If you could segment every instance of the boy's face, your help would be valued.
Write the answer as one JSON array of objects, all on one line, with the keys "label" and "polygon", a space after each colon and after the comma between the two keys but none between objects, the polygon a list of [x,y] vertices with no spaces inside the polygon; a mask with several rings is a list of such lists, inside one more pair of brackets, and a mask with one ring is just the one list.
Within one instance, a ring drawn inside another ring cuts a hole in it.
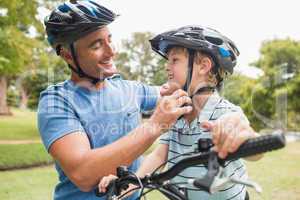
[{"label": "boy's face", "polygon": [[167,73],[168,77],[168,81],[171,82],[178,84],[181,89],[184,85],[186,81],[187,72],[188,60],[188,56],[184,49],[180,48],[172,48],[168,53],[167,58],[168,56],[168,60],[166,68]]}]

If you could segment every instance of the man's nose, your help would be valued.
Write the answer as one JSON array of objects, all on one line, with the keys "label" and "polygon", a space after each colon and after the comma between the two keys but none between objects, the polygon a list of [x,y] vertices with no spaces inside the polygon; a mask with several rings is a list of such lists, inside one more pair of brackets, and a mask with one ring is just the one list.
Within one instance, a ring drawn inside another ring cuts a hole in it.
[{"label": "man's nose", "polygon": [[111,57],[115,55],[116,51],[115,50],[115,45],[114,47],[113,43],[107,43],[106,46],[105,53],[109,56]]}]

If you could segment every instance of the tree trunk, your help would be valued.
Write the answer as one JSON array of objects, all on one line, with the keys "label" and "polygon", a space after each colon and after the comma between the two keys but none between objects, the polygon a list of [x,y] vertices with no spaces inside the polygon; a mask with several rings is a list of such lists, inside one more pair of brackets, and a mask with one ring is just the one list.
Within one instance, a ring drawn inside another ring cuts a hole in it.
[{"label": "tree trunk", "polygon": [[5,76],[0,76],[0,115],[11,115],[11,113],[7,104],[7,80]]},{"label": "tree trunk", "polygon": [[25,89],[21,84],[20,89],[20,98],[21,96],[19,108],[23,110],[27,109],[28,99],[27,91]]}]

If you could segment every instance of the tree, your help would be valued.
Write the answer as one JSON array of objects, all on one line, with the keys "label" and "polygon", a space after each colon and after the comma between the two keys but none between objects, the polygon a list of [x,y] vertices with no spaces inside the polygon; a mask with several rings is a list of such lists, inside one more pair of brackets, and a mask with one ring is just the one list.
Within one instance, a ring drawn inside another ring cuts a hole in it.
[{"label": "tree", "polygon": [[40,22],[36,19],[37,11],[37,1],[27,0],[20,1],[12,0],[0,0],[0,7],[8,12],[4,15],[0,16],[0,56],[1,54],[0,64],[0,114],[9,114],[9,111],[6,100],[7,98],[7,88],[9,79],[14,77],[18,74],[22,72],[31,62],[33,57],[33,51],[36,41],[35,39],[28,37],[28,31],[30,27],[34,27],[38,31],[42,31],[42,26]]},{"label": "tree", "polygon": [[249,78],[243,75],[239,74],[234,74],[226,80],[225,81],[224,86],[221,92],[224,97],[236,105],[240,106],[250,122],[251,122],[251,126],[255,129],[258,130],[264,127],[264,125],[260,119],[256,116],[257,105],[262,103],[262,101],[258,101],[258,99],[254,98],[256,91],[260,88],[260,84],[258,80]]},{"label": "tree", "polygon": [[50,85],[60,82],[64,81],[70,77],[70,71],[68,68],[66,63],[59,57],[55,55],[50,53],[49,55],[45,56],[44,61],[40,63],[38,68],[33,70],[28,71],[28,74],[21,79],[20,80],[19,86],[21,82],[21,84],[24,90],[28,95],[28,107],[32,109],[36,109],[38,105],[39,96],[42,91]]},{"label": "tree", "polygon": [[224,96],[242,108],[254,128],[258,130],[262,128],[267,129],[271,129],[278,128],[299,130],[300,116],[300,103],[298,99],[300,92],[300,75],[299,71],[300,63],[300,46],[299,42],[289,39],[279,40],[275,40],[265,41],[262,45],[260,51],[261,55],[257,61],[252,64],[260,68],[264,71],[264,76],[260,77],[259,79],[255,80],[239,75],[234,75],[225,82]]},{"label": "tree", "polygon": [[299,129],[300,115],[300,107],[298,98],[300,94],[300,81],[299,83],[300,76],[299,72],[300,68],[300,42],[288,38],[286,39],[277,39],[264,42],[260,50],[261,55],[255,65],[264,71],[265,75],[259,80],[261,84],[254,97],[260,102],[257,106],[257,110],[259,110],[261,115],[262,115],[269,119],[271,123],[266,123],[264,124],[272,128],[280,128]]},{"label": "tree", "polygon": [[149,32],[137,32],[132,34],[132,38],[122,41],[122,50],[117,54],[116,59],[116,64],[119,70],[123,76],[127,79],[132,79],[147,83],[148,84],[152,84],[156,85],[165,82],[166,76],[164,70],[164,62],[161,57],[155,54],[152,50],[149,41],[153,35]]}]

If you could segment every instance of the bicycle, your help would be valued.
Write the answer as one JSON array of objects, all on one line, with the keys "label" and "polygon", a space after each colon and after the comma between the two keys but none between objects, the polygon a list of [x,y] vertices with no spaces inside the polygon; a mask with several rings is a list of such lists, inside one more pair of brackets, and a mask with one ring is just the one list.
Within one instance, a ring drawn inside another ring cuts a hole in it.
[{"label": "bicycle", "polygon": [[[261,187],[256,183],[252,181],[245,181],[230,177],[222,177],[222,170],[226,161],[230,161],[249,156],[279,149],[284,147],[286,143],[284,133],[282,132],[275,132],[272,134],[264,135],[259,137],[250,139],[240,146],[237,151],[228,155],[225,159],[221,159],[218,157],[216,152],[212,151],[213,144],[210,139],[198,139],[198,147],[195,152],[180,155],[176,157],[184,157],[179,162],[166,171],[161,173],[156,173],[161,166],[156,169],[153,173],[142,178],[137,177],[134,173],[129,171],[126,167],[122,166],[117,168],[117,179],[111,181],[108,187],[106,193],[99,193],[98,187],[95,191],[96,195],[100,197],[107,195],[107,200],[115,200],[120,199],[133,190],[141,189],[140,196],[136,199],[140,199],[141,197],[154,190],[158,190],[159,191],[170,200],[188,200],[186,193],[177,186],[184,184],[191,184],[195,187],[203,190],[212,194],[221,189],[225,184],[229,183],[242,184],[249,187],[253,187],[258,192],[262,191]],[[204,164],[208,170],[206,175],[200,178],[189,179],[188,182],[174,183],[170,182],[170,180],[185,169],[192,166],[198,165],[200,164]],[[130,183],[137,186],[137,187],[122,194],[122,191],[128,189]],[[144,193],[145,188],[150,189]]]}]

